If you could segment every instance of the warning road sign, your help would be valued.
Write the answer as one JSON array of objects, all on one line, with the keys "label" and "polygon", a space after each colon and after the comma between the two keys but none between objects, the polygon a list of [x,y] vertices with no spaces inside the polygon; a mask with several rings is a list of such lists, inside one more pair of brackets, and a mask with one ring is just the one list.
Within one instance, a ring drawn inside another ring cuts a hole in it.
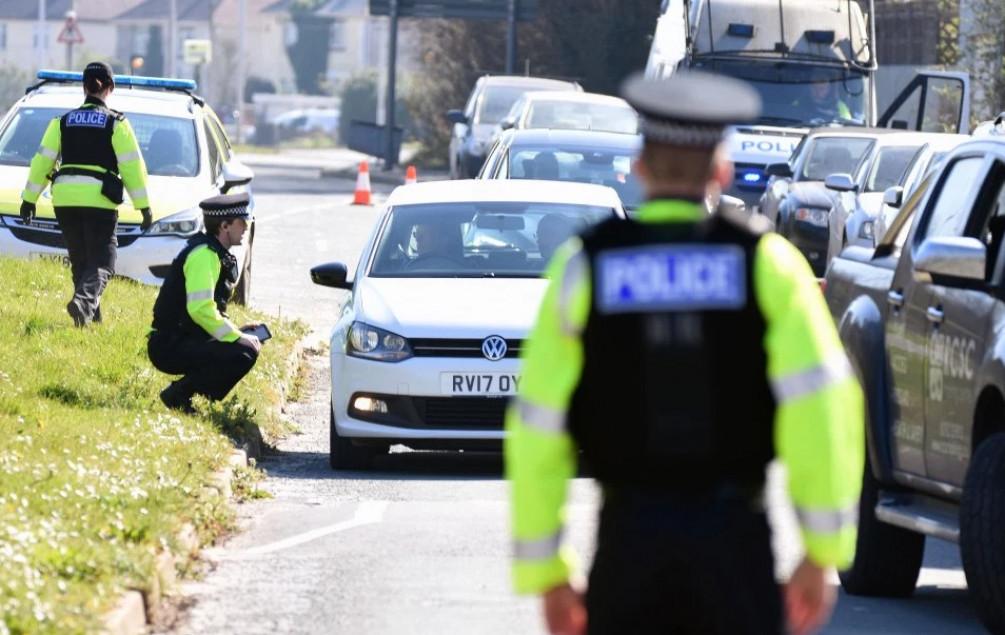
[{"label": "warning road sign", "polygon": [[57,38],[58,43],[71,44],[79,44],[84,42],[84,38],[75,18],[68,17],[63,28]]}]

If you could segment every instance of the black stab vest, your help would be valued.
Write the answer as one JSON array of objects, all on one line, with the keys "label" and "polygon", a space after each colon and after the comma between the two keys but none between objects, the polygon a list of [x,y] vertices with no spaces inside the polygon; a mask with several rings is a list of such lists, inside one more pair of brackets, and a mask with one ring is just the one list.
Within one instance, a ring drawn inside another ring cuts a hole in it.
[{"label": "black stab vest", "polygon": [[237,259],[214,238],[201,233],[190,239],[185,247],[173,261],[156,300],[153,311],[153,328],[157,331],[174,334],[181,334],[209,338],[209,334],[192,320],[187,311],[187,296],[185,284],[184,265],[189,254],[198,247],[206,245],[218,256],[221,262],[221,272],[214,289],[214,301],[221,314],[225,314],[226,308],[239,274]]},{"label": "black stab vest", "polygon": [[[593,276],[591,309],[582,335],[584,362],[581,377],[572,399],[569,415],[570,430],[594,476],[605,485],[643,490],[699,493],[723,486],[758,487],[763,484],[765,469],[774,456],[773,434],[775,402],[767,376],[767,359],[764,343],[766,324],[756,300],[753,273],[754,252],[764,230],[750,220],[719,213],[699,222],[648,224],[611,220],[594,227],[583,236],[584,250]],[[627,248],[682,246],[737,245],[742,254],[745,295],[741,305],[727,309],[641,309],[624,312],[602,311],[598,257]]]},{"label": "black stab vest", "polygon": [[118,161],[112,145],[112,137],[115,121],[123,118],[122,114],[107,107],[98,101],[89,98],[84,104],[94,104],[91,108],[83,107],[71,111],[60,117],[61,149],[61,165],[97,165],[114,174],[118,174]]}]

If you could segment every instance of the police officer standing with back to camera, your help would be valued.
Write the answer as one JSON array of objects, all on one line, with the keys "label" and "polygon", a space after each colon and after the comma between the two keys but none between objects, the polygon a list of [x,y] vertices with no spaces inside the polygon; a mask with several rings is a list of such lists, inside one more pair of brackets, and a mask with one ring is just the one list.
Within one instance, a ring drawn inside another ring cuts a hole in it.
[{"label": "police officer standing with back to camera", "polygon": [[[551,633],[782,634],[788,625],[796,633],[809,633],[827,620],[835,595],[827,580],[830,570],[851,563],[856,539],[856,516],[863,465],[863,398],[810,267],[794,247],[754,218],[704,212],[702,199],[731,183],[732,171],[721,144],[726,125],[755,119],[760,109],[756,92],[736,80],[694,73],[659,81],[631,78],[622,93],[639,112],[645,144],[636,169],[649,197],[634,221],[608,220],[561,246],[549,268],[550,285],[526,347],[520,393],[507,413],[506,468],[512,487],[515,586],[519,592],[543,594],[545,618]],[[567,480],[575,476],[578,452],[604,490],[596,553],[584,602],[572,579],[571,554],[562,546]],[[782,592],[777,585],[763,498],[766,466],[777,456],[784,463],[806,553]]]},{"label": "police officer standing with back to camera", "polygon": [[[52,203],[67,249],[75,292],[67,307],[67,311],[77,327],[101,320],[100,303],[102,293],[114,270],[117,249],[116,228],[118,217],[117,208],[123,201],[123,182],[136,209],[142,213],[142,230],[148,229],[152,221],[147,190],[147,170],[133,130],[123,114],[107,107],[106,102],[115,85],[111,68],[103,62],[91,62],[83,72],[84,103],[80,107],[52,120],[44,133],[39,149],[31,162],[28,180],[22,195],[21,219],[29,224],[35,216],[37,200],[44,190],[48,179],[52,178]],[[58,161],[60,169],[51,174]]]},{"label": "police officer standing with back to camera", "polygon": [[242,244],[251,218],[248,193],[212,197],[201,203],[206,231],[193,236],[173,262],[155,303],[153,324],[148,343],[148,355],[153,365],[162,372],[183,377],[171,383],[159,396],[166,407],[192,413],[192,396],[199,394],[211,400],[221,400],[254,366],[262,344],[256,336],[242,331],[258,325],[247,325],[239,329],[227,317],[225,311],[240,273],[239,263],[228,249]]}]

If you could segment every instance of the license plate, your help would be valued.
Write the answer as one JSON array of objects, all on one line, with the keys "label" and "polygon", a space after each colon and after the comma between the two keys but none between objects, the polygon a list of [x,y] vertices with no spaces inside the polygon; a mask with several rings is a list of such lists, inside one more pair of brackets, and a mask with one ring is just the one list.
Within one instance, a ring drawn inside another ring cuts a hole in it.
[{"label": "license plate", "polygon": [[58,262],[66,266],[70,266],[68,255],[48,252],[31,252],[28,256],[32,259],[44,259]]},{"label": "license plate", "polygon": [[520,380],[520,375],[510,373],[489,372],[485,373],[461,373],[443,372],[441,376],[441,393],[445,395],[471,395],[493,396],[515,395],[518,389]]}]

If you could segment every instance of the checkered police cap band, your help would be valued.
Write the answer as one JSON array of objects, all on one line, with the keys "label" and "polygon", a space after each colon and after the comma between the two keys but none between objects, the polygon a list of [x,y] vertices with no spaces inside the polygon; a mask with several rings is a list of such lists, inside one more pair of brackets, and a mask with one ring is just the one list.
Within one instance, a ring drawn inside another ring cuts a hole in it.
[{"label": "checkered police cap band", "polygon": [[239,206],[220,209],[207,210],[203,210],[203,215],[206,217],[249,217],[250,214],[247,206]]},{"label": "checkered police cap band", "polygon": [[725,128],[719,125],[706,125],[691,123],[684,123],[667,119],[660,119],[643,116],[640,120],[640,130],[645,138],[654,142],[670,145],[693,147],[701,148],[717,146],[724,138]]}]

